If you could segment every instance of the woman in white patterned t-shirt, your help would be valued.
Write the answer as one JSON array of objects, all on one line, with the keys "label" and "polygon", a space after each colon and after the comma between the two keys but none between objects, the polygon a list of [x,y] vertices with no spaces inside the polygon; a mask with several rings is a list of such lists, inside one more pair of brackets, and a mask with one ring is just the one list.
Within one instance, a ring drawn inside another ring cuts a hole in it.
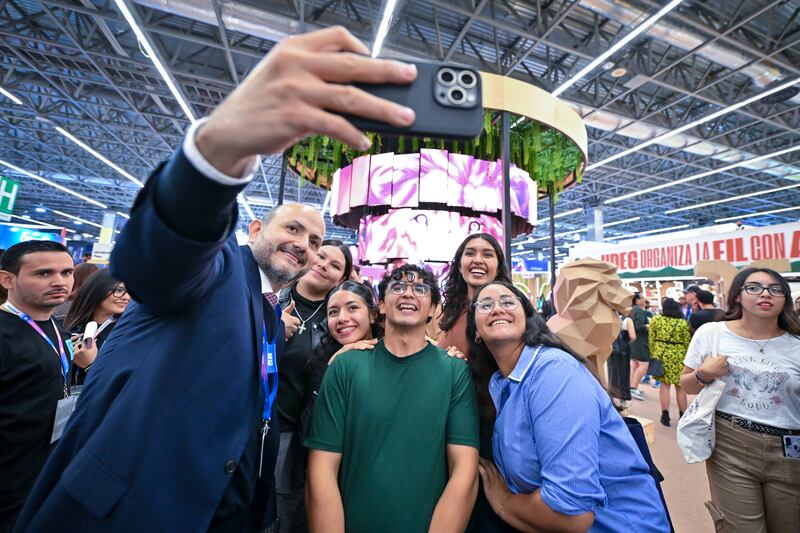
[{"label": "woman in white patterned t-shirt", "polygon": [[[731,284],[727,311],[718,323],[703,324],[695,333],[685,359],[681,383],[687,393],[695,394],[719,378],[725,383],[725,390],[716,407],[716,442],[713,454],[706,462],[712,500],[706,504],[719,531],[756,533],[800,531],[800,320],[792,308],[789,285],[776,271],[763,268],[749,268],[738,273]],[[712,354],[715,332],[720,334],[719,354]]]}]

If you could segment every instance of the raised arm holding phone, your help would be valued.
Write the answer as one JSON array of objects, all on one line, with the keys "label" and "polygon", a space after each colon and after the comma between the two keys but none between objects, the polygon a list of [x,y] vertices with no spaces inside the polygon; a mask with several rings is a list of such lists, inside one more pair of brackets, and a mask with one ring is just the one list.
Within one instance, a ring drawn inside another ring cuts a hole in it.
[{"label": "raised arm holding phone", "polygon": [[414,121],[414,111],[355,89],[353,83],[406,84],[416,77],[416,69],[397,62],[366,58],[367,49],[343,28],[331,28],[287,39],[275,46],[239,87],[208,118],[192,126],[174,155],[154,172],[136,200],[112,255],[112,275],[124,283],[133,300],[103,347],[103,356],[94,364],[73,417],[36,484],[17,523],[18,531],[88,530],[129,530],[133,525],[141,531],[252,531],[270,524],[274,511],[270,507],[278,430],[272,409],[277,383],[275,363],[282,350],[284,335],[276,293],[309,270],[323,237],[324,223],[318,211],[303,205],[283,205],[249,226],[250,244],[239,248],[234,235],[237,194],[248,184],[257,166],[258,154],[277,153],[311,133],[325,134],[364,150],[370,141],[338,113],[347,113],[406,127]]}]

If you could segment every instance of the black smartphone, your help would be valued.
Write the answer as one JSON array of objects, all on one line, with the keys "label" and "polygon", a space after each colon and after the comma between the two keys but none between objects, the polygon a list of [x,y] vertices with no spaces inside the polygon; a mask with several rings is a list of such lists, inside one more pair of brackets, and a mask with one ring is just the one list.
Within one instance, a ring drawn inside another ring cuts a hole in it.
[{"label": "black smartphone", "polygon": [[374,95],[414,109],[416,116],[415,122],[409,127],[396,127],[382,122],[351,115],[344,115],[346,119],[361,130],[383,134],[465,140],[473,139],[479,136],[483,127],[482,87],[480,74],[472,68],[441,64],[415,63],[418,73],[416,80],[409,85],[381,84],[356,84],[359,88]]}]

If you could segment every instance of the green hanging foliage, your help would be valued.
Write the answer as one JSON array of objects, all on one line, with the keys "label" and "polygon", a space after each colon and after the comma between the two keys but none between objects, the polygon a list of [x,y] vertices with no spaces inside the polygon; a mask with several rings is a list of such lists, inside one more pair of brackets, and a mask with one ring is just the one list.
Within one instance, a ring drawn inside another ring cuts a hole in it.
[{"label": "green hanging foliage", "polygon": [[[330,177],[335,171],[361,155],[383,153],[384,149],[399,154],[419,152],[421,147],[428,148],[450,149],[451,153],[460,153],[491,161],[497,160],[501,155],[502,132],[499,117],[495,111],[485,110],[482,134],[474,140],[448,143],[441,139],[411,137],[410,141],[404,136],[386,139],[377,134],[368,132],[367,136],[373,143],[367,152],[359,152],[335,139],[318,136],[311,136],[294,145],[289,152],[288,158],[292,167],[301,172],[301,179],[306,178],[302,171],[309,168],[309,177],[318,185],[330,186]],[[555,193],[564,189],[569,178],[580,184],[583,176],[583,164],[582,153],[573,141],[560,132],[532,120],[518,121],[518,117],[512,117],[511,124],[517,124],[510,132],[512,162],[529,173],[543,191],[553,186]]]}]

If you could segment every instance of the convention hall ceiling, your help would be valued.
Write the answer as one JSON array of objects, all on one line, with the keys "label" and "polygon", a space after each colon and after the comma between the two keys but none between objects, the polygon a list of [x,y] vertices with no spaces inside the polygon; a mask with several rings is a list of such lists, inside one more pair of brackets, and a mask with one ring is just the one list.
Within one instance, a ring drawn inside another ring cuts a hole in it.
[{"label": "convention hall ceiling", "polygon": [[[585,208],[603,208],[606,239],[663,228],[704,226],[739,218],[748,225],[774,224],[800,219],[800,178],[800,139],[800,83],[694,126],[693,122],[793,80],[800,80],[800,1],[732,0],[684,1],[657,23],[559,95],[584,117],[589,135],[590,166],[581,184],[559,195],[556,213],[573,212],[555,220],[560,250],[586,227]],[[13,167],[0,165],[0,172],[22,183],[16,211],[45,222],[74,227],[58,210],[100,224],[104,210],[125,212],[151,169],[175,149],[190,121],[113,0],[0,0],[0,87],[21,103],[0,94],[0,159]],[[446,60],[521,79],[552,91],[668,2],[661,0],[561,0],[524,2],[515,0],[399,0],[382,56]],[[371,44],[385,6],[377,0],[124,0],[196,118],[208,114],[282,37],[340,23]],[[282,158],[264,157],[262,170],[244,193],[257,217],[278,199]],[[326,192],[299,180],[289,171],[284,198],[323,206]],[[520,248],[538,251],[548,247],[544,224]],[[353,232],[336,228],[328,218],[329,234],[353,240]],[[655,143],[642,143],[688,124],[690,128]],[[67,188],[97,203],[64,193],[52,184]],[[77,231],[97,234],[97,228],[83,223]],[[546,217],[547,202],[539,202],[540,217]],[[250,219],[242,208],[241,225]]]}]

